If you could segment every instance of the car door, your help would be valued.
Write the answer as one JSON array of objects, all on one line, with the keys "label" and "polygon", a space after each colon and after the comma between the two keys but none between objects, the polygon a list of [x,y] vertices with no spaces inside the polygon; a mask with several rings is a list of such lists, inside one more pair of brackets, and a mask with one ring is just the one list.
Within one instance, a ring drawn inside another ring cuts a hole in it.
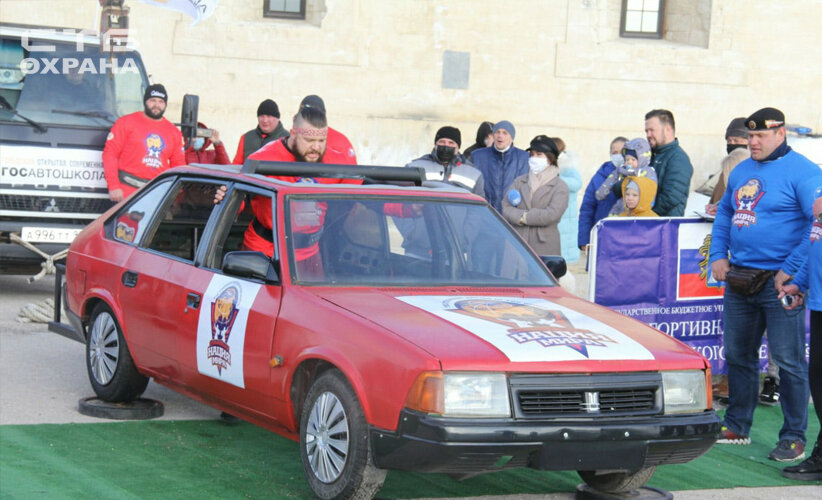
[{"label": "car door", "polygon": [[166,196],[135,251],[128,258],[122,278],[121,301],[124,306],[125,324],[134,337],[134,343],[139,351],[147,354],[138,364],[154,376],[179,382],[180,376],[181,337],[186,330],[196,329],[199,306],[197,297],[189,292],[188,282],[196,269],[195,260],[196,250],[206,231],[214,206],[214,193],[218,186],[217,182],[183,178],[175,183]]},{"label": "car door", "polygon": [[[156,309],[155,305],[146,291],[147,280],[139,280],[141,258],[132,257],[142,252],[139,246],[150,231],[151,224],[159,212],[170,189],[174,183],[174,178],[169,178],[139,192],[108,222],[112,226],[107,231],[108,236],[122,246],[116,249],[117,266],[107,270],[108,275],[102,278],[109,284],[107,288],[115,298],[120,322],[132,356],[140,369],[165,365],[163,349],[155,347],[154,339],[150,329],[146,328],[141,314],[144,309]],[[168,264],[159,258],[153,264],[153,268],[164,269]]]},{"label": "car door", "polygon": [[185,296],[196,296],[201,304],[195,313],[189,305],[190,315],[198,317],[196,325],[181,330],[179,357],[187,384],[206,399],[219,399],[229,408],[234,407],[261,415],[272,415],[271,354],[274,329],[279,310],[282,291],[280,283],[229,275],[221,270],[223,259],[228,252],[242,250],[244,232],[254,230],[251,223],[254,218],[250,202],[252,196],[272,197],[272,193],[246,186],[232,185],[198,253],[196,260],[198,265],[189,271],[186,282]]}]

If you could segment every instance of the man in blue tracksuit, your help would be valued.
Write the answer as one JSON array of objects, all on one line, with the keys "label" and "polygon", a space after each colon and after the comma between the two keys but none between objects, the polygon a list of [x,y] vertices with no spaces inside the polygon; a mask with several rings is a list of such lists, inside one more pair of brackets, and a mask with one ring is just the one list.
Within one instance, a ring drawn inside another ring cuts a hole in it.
[{"label": "man in blue tracksuit", "polygon": [[495,124],[492,130],[494,139],[494,143],[489,147],[475,150],[472,154],[472,159],[475,168],[479,169],[484,179],[485,198],[498,212],[502,213],[501,200],[515,179],[529,171],[528,163],[529,155],[526,151],[514,147],[515,129],[511,122],[504,120]]},{"label": "man in blue tracksuit", "polygon": [[784,419],[777,446],[769,455],[770,459],[787,462],[804,458],[809,391],[807,379],[808,373],[804,354],[805,308],[784,309],[778,298],[779,291],[803,266],[807,257],[814,193],[822,183],[822,172],[819,167],[787,146],[784,114],[775,108],[763,108],[746,118],[751,158],[743,161],[731,172],[727,187],[719,204],[713,228],[710,255],[712,274],[717,280],[725,281],[729,270],[734,266],[772,272],[762,290],[725,288],[723,313],[724,343],[728,369],[729,403],[718,444],[750,444],[749,435],[759,391],[759,350],[763,333],[767,327],[769,349],[780,370],[780,400]]}]

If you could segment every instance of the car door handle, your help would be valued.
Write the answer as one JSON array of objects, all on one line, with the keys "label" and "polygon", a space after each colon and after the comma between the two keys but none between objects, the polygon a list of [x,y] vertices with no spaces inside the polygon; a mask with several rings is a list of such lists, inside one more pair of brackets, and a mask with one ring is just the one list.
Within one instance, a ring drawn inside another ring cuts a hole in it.
[{"label": "car door handle", "polygon": [[138,279],[138,273],[133,271],[125,271],[122,276],[122,282],[124,286],[129,287],[135,287],[137,283]]},{"label": "car door handle", "polygon": [[201,296],[195,293],[188,293],[187,296],[187,306],[196,309],[200,306]]}]

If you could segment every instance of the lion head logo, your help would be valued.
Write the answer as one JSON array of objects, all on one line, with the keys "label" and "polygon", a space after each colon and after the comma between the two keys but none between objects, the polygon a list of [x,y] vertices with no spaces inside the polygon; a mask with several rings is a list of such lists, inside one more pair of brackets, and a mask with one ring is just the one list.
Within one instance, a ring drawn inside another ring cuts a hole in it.
[{"label": "lion head logo", "polygon": [[165,144],[161,136],[157,134],[152,133],[147,136],[145,140],[146,151],[150,157],[155,158],[159,158],[163,150],[164,150]]}]

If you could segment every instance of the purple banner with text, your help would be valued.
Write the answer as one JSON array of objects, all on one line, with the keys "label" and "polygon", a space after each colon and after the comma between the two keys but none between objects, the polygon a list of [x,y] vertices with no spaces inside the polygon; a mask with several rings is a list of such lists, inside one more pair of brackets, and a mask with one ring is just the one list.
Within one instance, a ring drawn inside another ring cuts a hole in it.
[{"label": "purple banner with text", "polygon": [[[725,358],[722,340],[722,319],[724,283],[713,280],[708,265],[708,259],[712,224],[696,218],[634,218],[612,217],[599,222],[592,233],[589,269],[589,300],[646,323],[668,335],[684,342],[705,356],[711,362],[713,374],[726,374]],[[764,344],[760,350],[760,365],[764,371],[767,364],[767,348]]]}]

